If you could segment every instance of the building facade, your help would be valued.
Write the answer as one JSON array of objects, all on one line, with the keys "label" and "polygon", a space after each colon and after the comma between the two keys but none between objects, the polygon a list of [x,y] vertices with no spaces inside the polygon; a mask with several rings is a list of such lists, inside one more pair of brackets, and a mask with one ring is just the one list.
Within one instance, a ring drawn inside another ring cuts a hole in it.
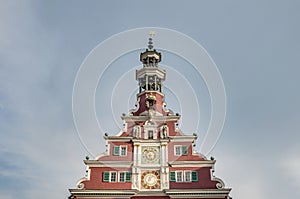
[{"label": "building facade", "polygon": [[226,188],[222,180],[218,179],[213,175],[215,160],[207,158],[193,149],[198,135],[185,135],[178,127],[179,114],[175,114],[170,110],[166,108],[165,100],[165,96],[162,90],[164,81],[166,78],[166,71],[160,68],[161,54],[154,49],[152,43],[152,38],[149,38],[149,42],[148,49],[140,54],[140,60],[143,64],[142,68],[136,71],[136,78],[139,88],[135,109],[129,111],[129,114],[122,114],[123,128],[119,134],[112,136],[106,134],[104,138],[106,141],[106,152],[100,155],[93,160],[86,159],[84,162],[87,167],[87,176],[79,180],[75,189],[70,189],[71,199],[81,199],[85,198],[96,199],[100,199],[104,198],[109,199],[121,198],[132,199],[141,199],[152,198],[157,199],[182,198],[189,198],[230,199],[229,195],[230,189]]}]

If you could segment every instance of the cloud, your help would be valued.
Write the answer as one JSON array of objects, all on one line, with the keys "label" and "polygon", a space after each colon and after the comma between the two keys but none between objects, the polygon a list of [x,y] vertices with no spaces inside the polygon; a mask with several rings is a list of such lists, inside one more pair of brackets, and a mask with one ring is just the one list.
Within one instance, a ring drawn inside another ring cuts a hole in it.
[{"label": "cloud", "polygon": [[289,151],[286,156],[282,158],[280,166],[283,171],[284,171],[283,174],[286,178],[289,183],[291,183],[291,185],[297,188],[300,188],[300,169],[299,171],[300,165],[300,151],[298,146],[296,147],[292,147],[294,150]]}]

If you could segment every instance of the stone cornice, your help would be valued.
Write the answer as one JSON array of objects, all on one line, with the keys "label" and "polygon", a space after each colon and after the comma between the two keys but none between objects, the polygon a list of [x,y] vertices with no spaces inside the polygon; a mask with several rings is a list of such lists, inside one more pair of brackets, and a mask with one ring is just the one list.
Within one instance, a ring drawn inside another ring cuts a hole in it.
[{"label": "stone cornice", "polygon": [[84,160],[84,162],[87,166],[92,167],[106,167],[121,168],[126,167],[130,168],[132,164],[132,161],[106,161],[90,160]]},{"label": "stone cornice", "polygon": [[118,136],[104,136],[104,139],[108,141],[122,142],[126,142],[131,141],[133,137],[129,136],[124,137]]},{"label": "stone cornice", "polygon": [[98,197],[105,197],[122,198],[129,198],[137,193],[136,192],[135,190],[92,190],[74,189],[69,189],[71,196],[70,198],[79,197],[85,198]]},{"label": "stone cornice", "polygon": [[232,190],[230,189],[168,189],[170,190],[165,190],[166,194],[171,198],[224,198],[230,194],[228,193]]},{"label": "stone cornice", "polygon": [[197,139],[199,137],[192,135],[180,135],[178,136],[170,136],[168,137],[170,141],[170,142],[174,142],[183,141],[191,142]]},{"label": "stone cornice", "polygon": [[170,189],[161,191],[153,192],[142,191],[132,190],[96,190],[74,189],[69,189],[71,196],[70,198],[79,197],[87,198],[92,197],[104,197],[125,198],[129,198],[132,196],[149,196],[150,193],[152,197],[153,196],[168,196],[171,198],[224,198],[228,196],[231,190],[232,189],[225,188],[227,189]]},{"label": "stone cornice", "polygon": [[202,160],[204,161],[200,160],[202,161],[178,161],[168,162],[171,167],[213,167],[216,161],[214,160]]},{"label": "stone cornice", "polygon": [[[149,120],[149,116],[137,116],[128,115],[124,116],[120,116],[122,117],[120,118],[126,122],[144,122],[148,120]],[[172,121],[178,121],[180,119],[180,115],[170,115],[166,116],[153,116],[151,119],[154,121],[159,121],[163,122]]]}]

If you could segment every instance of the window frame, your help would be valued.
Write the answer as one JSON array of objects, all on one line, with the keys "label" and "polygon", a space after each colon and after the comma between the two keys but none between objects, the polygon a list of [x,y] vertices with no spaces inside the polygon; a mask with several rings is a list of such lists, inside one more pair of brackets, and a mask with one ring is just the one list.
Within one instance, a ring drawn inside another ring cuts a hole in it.
[{"label": "window frame", "polygon": [[[192,171],[190,170],[185,170],[184,173],[184,182],[192,182]],[[187,180],[187,176],[189,176],[189,180]],[[189,173],[189,175],[186,174]]]},{"label": "window frame", "polygon": [[[113,154],[111,155],[116,156],[123,156],[123,157],[127,156],[127,150],[128,152],[127,147],[127,145],[117,145],[119,146],[116,145],[114,146],[113,147]],[[125,155],[122,155],[122,149],[124,149],[125,147]]]},{"label": "window frame", "polygon": [[[174,156],[187,156],[188,154],[188,145],[174,145]],[[179,149],[179,151],[176,150]],[[180,153],[177,153],[178,152]]]},{"label": "window frame", "polygon": [[[119,171],[118,174],[118,182],[126,182],[126,171]],[[121,174],[124,174],[123,179],[123,181],[121,181]]]},{"label": "window frame", "polygon": [[153,140],[154,138],[154,130],[150,129],[149,131],[148,129],[148,139],[149,139]]},{"label": "window frame", "polygon": [[[120,152],[119,153],[120,155],[118,156],[127,156],[127,145],[121,145],[120,148]],[[122,155],[122,149],[125,148],[125,155]]]},{"label": "window frame", "polygon": [[[118,182],[117,176],[118,178],[117,173],[117,171],[110,171],[109,183],[110,182],[114,182],[112,183]],[[115,181],[112,181],[112,174],[115,174]]]},{"label": "window frame", "polygon": [[[171,182],[186,183],[192,183],[197,182],[199,181],[198,172],[199,171],[189,170],[179,170],[175,171],[170,171],[169,177],[169,181]],[[189,180],[191,181],[187,181],[186,178],[188,172],[190,174],[188,174],[190,179]],[[181,180],[182,181],[178,181],[178,176],[180,176]],[[179,174],[177,173],[181,173],[181,175]]]},{"label": "window frame", "polygon": [[[174,155],[177,156],[181,156],[181,152],[182,148],[181,150],[181,145],[174,145]],[[177,154],[177,148],[179,148],[179,154]]]},{"label": "window frame", "polygon": [[[176,182],[184,182],[183,179],[184,181],[183,176],[183,171],[181,170],[177,171],[175,171],[175,176]],[[181,181],[178,180],[178,174],[181,173],[180,175]]]}]

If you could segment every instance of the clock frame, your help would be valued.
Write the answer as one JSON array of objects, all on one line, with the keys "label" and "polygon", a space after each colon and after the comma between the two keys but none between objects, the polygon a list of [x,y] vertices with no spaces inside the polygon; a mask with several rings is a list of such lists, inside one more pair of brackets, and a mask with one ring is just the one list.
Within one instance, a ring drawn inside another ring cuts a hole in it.
[{"label": "clock frame", "polygon": [[146,171],[142,173],[141,178],[141,184],[144,189],[159,189],[160,187],[160,175],[159,171]]},{"label": "clock frame", "polygon": [[143,146],[142,149],[142,164],[159,164],[160,158],[160,147],[158,146]]}]

